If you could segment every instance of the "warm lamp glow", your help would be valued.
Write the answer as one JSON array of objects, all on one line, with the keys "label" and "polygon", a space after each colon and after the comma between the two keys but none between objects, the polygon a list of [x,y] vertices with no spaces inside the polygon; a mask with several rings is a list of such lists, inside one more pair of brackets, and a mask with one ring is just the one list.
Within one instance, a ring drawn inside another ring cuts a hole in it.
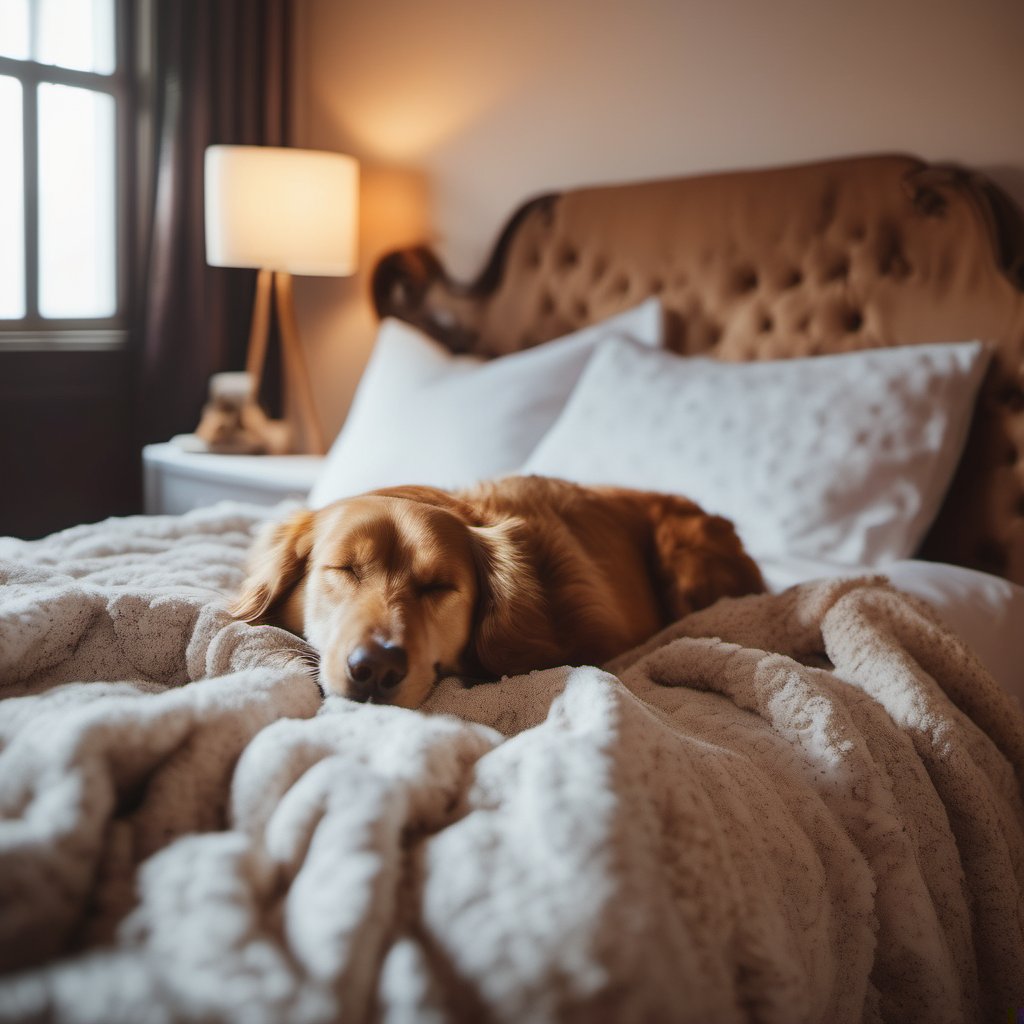
[{"label": "warm lamp glow", "polygon": [[207,262],[214,266],[258,268],[303,275],[347,276],[356,270],[358,165],[355,159],[341,154],[276,147],[216,145],[207,148],[205,156],[205,217]]}]

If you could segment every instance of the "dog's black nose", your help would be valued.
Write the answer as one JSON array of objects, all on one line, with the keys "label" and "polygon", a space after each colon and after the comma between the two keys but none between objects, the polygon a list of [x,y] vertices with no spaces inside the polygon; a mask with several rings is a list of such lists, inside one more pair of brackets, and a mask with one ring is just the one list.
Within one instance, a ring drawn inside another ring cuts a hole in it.
[{"label": "dog's black nose", "polygon": [[356,647],[348,657],[347,668],[350,681],[349,695],[352,699],[365,702],[373,698],[388,698],[408,672],[408,661],[405,649],[401,646],[370,640]]}]

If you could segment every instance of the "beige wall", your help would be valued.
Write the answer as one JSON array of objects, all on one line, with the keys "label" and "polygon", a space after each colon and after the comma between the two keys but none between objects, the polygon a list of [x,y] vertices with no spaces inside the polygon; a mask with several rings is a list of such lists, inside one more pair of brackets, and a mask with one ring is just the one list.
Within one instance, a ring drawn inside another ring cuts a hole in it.
[{"label": "beige wall", "polygon": [[328,432],[338,429],[373,339],[367,272],[382,250],[426,238],[439,247],[454,271],[467,276],[477,269],[497,229],[512,207],[531,194],[564,186],[780,163],[860,152],[898,150],[983,168],[1024,203],[1024,0],[582,0],[297,0],[294,144],[349,152],[364,162],[362,273],[349,281],[304,279],[296,283],[300,317]]}]

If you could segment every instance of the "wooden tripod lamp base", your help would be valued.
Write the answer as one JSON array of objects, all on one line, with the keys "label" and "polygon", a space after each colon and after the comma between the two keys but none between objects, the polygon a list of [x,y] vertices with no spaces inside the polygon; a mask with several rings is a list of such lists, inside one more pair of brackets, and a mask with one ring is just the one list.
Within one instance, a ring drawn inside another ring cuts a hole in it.
[{"label": "wooden tripod lamp base", "polygon": [[305,448],[314,454],[324,454],[326,450],[323,432],[316,410],[306,362],[298,332],[294,306],[292,275],[288,272],[261,269],[258,273],[256,290],[246,363],[246,368],[252,387],[251,398],[257,403],[265,365],[271,322],[271,308],[272,294],[281,338],[284,384],[285,413],[287,417],[290,405],[296,410],[305,440]]}]

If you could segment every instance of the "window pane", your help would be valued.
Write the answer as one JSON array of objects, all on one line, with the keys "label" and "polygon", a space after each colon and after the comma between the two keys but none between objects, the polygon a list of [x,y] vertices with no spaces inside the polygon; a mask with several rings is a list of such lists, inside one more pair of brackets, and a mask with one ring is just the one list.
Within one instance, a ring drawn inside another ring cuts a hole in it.
[{"label": "window pane", "polygon": [[27,59],[29,55],[29,0],[0,0],[0,56],[16,59]]},{"label": "window pane", "polygon": [[109,74],[115,70],[114,0],[34,0],[38,16],[35,58],[41,62],[72,69]]},{"label": "window pane", "polygon": [[52,84],[39,85],[39,306],[43,317],[106,317],[116,313],[115,110],[113,97],[93,91]]},{"label": "window pane", "polygon": [[0,318],[19,318],[25,316],[24,212],[22,122],[22,88],[20,82],[12,78],[0,76],[0,139],[5,141],[0,147]]}]

